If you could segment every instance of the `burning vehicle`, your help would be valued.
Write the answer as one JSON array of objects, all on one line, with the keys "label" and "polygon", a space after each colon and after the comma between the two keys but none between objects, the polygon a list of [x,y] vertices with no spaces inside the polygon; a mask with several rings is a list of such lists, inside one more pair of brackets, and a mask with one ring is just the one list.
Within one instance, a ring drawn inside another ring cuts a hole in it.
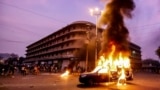
[{"label": "burning vehicle", "polygon": [[[130,66],[130,63],[128,58],[122,58],[121,53],[120,56],[118,60],[114,60],[113,62],[112,58],[108,59],[105,59],[104,56],[101,56],[99,62],[98,61],[98,66],[91,72],[85,73],[81,73],[79,77],[79,82],[86,84],[91,85],[95,83],[109,82],[116,81],[118,80],[118,84],[125,84],[126,80],[133,80],[133,74],[132,70]],[[110,55],[111,55],[110,57],[113,55],[111,54],[115,51],[115,47],[113,47],[113,52],[112,51]]]},{"label": "burning vehicle", "polygon": [[80,75],[79,80],[81,83],[90,84],[102,82],[108,82],[113,80],[116,79],[118,80],[118,85],[124,85],[126,82],[126,80],[130,80],[133,79],[133,75],[130,63],[129,55],[130,57],[129,42],[130,38],[129,37],[129,32],[127,28],[125,27],[124,18],[125,17],[131,18],[132,17],[131,12],[135,7],[133,0],[109,0],[109,1],[106,5],[105,9],[104,9],[99,21],[98,25],[101,27],[106,26],[102,34],[101,45],[101,49],[98,56],[99,57],[98,62],[97,64],[96,62],[96,69],[89,73],[84,73]]},{"label": "burning vehicle", "polygon": [[[108,68],[99,66],[97,67],[91,72],[85,73],[81,73],[79,77],[79,82],[82,83],[86,84],[87,85],[93,85],[95,83],[101,83],[108,82],[117,81],[119,78],[121,74],[121,68],[117,68],[119,69],[117,71],[111,70],[110,70],[108,66]],[[125,75],[125,79],[121,79],[120,82],[121,83],[125,82],[125,80],[133,80],[133,74],[132,69],[128,68],[126,68],[124,69]]]}]

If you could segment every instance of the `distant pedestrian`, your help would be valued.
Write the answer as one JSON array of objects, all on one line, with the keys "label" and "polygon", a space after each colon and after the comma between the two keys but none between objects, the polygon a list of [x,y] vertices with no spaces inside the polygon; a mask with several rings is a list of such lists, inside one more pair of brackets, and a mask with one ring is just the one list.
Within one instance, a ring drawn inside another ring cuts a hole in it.
[{"label": "distant pedestrian", "polygon": [[35,65],[34,67],[33,74],[37,75],[38,73],[39,75],[39,70],[38,66]]},{"label": "distant pedestrian", "polygon": [[24,65],[21,67],[21,72],[23,76],[24,74],[24,77],[27,73],[26,67]]}]

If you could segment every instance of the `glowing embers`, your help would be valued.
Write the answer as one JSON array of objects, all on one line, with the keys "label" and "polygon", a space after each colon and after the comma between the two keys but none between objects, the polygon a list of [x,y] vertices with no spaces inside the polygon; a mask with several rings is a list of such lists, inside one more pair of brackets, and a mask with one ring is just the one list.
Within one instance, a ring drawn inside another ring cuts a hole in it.
[{"label": "glowing embers", "polygon": [[70,72],[67,70],[60,76],[63,77],[68,76]]},{"label": "glowing embers", "polygon": [[128,56],[124,56],[126,55],[122,53],[124,52],[120,52],[116,55],[118,55],[115,59],[114,54],[115,52],[116,54],[115,50],[116,48],[113,44],[112,49],[112,51],[110,52],[108,57],[105,56],[105,54],[101,56],[100,57],[98,61],[98,66],[95,68],[105,68],[107,69],[97,73],[104,73],[117,72],[118,74],[118,81],[117,85],[126,85],[126,78],[125,69],[130,69],[130,61]]}]

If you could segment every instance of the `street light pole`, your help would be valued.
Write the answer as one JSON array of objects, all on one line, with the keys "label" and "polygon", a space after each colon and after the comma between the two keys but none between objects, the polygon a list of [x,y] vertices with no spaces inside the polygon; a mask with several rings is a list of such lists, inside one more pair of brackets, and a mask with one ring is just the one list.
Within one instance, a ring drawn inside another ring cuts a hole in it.
[{"label": "street light pole", "polygon": [[86,65],[85,70],[87,73],[88,69],[88,50],[89,38],[89,31],[86,31],[86,43],[85,41],[86,45]]},{"label": "street light pole", "polygon": [[95,67],[97,64],[97,53],[98,55],[97,50],[97,43],[98,29],[97,25],[98,23],[98,16],[102,15],[101,14],[101,11],[97,8],[93,8],[95,9],[90,9],[91,16],[96,16],[96,28],[95,33],[96,37],[95,44]]}]

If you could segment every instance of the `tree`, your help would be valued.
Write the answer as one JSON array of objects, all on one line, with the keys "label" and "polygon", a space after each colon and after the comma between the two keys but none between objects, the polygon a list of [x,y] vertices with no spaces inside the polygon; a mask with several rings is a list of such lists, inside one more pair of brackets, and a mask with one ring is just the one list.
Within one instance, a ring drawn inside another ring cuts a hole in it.
[{"label": "tree", "polygon": [[19,62],[18,62],[20,65],[23,64],[23,63],[25,59],[24,57],[19,57]]},{"label": "tree", "polygon": [[156,51],[156,55],[160,58],[160,45]]}]

